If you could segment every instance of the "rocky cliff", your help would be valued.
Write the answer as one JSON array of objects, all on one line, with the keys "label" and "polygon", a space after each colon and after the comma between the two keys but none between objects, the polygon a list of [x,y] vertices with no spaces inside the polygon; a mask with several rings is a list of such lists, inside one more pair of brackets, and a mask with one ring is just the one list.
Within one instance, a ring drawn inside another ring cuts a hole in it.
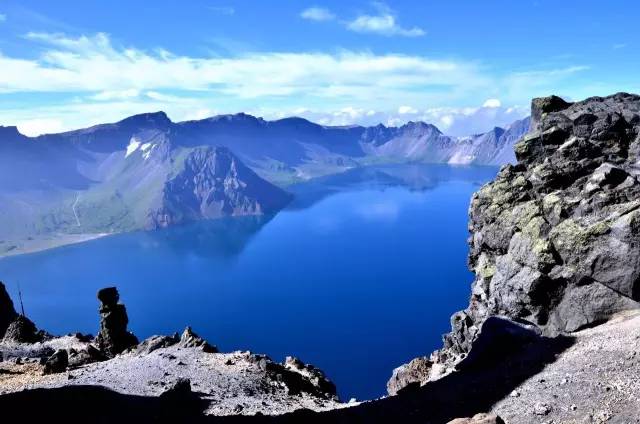
[{"label": "rocky cliff", "polygon": [[429,358],[419,358],[395,370],[388,387],[391,394],[412,383],[436,379],[456,367],[473,351],[489,317],[498,316],[522,329],[540,335],[553,337],[602,323],[617,312],[638,308],[640,297],[640,189],[638,161],[640,157],[640,96],[620,93],[609,97],[593,97],[577,103],[568,103],[557,97],[533,99],[531,131],[515,147],[517,164],[504,166],[494,181],[481,188],[473,197],[470,208],[469,267],[475,274],[469,307],[451,317],[452,331],[444,337],[444,348]]},{"label": "rocky cliff", "polygon": [[205,146],[192,149],[187,153],[180,166],[178,172],[167,180],[162,190],[161,206],[156,210],[150,212],[148,226],[153,228],[202,219],[210,219],[228,216],[257,215],[276,212],[291,200],[291,195],[261,178],[245,165],[226,148]]}]

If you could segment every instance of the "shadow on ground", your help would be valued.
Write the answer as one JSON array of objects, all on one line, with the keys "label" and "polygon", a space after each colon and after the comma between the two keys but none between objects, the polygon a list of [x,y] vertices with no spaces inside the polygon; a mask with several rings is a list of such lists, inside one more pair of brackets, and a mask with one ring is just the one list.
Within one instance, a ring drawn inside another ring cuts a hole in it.
[{"label": "shadow on ground", "polygon": [[489,410],[493,404],[505,397],[522,382],[541,371],[547,364],[553,362],[558,355],[573,344],[573,338],[567,337],[550,338],[536,337],[505,355],[504,344],[497,338],[487,345],[481,356],[476,356],[465,363],[460,371],[424,386],[405,389],[400,395],[367,403],[354,407],[320,413],[304,410],[280,416],[252,416],[206,417],[201,414],[206,405],[196,395],[186,398],[148,397],[124,395],[96,386],[72,386],[56,389],[38,389],[0,396],[0,407],[3,417],[19,417],[22,422],[70,422],[97,423],[160,422],[183,423],[189,422],[208,423],[249,423],[290,424],[297,423],[407,423],[434,424],[445,423],[453,418],[469,416]]}]

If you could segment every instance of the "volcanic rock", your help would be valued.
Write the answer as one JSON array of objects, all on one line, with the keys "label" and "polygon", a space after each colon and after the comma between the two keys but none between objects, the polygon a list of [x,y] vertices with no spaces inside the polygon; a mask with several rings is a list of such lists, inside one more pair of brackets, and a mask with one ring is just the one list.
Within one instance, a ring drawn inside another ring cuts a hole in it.
[{"label": "volcanic rock", "polygon": [[474,415],[472,418],[458,418],[451,421],[446,424],[504,424],[504,421],[498,416],[494,414],[488,414],[482,413]]},{"label": "volcanic rock", "polygon": [[13,303],[3,283],[0,281],[0,338],[3,337],[6,331],[9,326],[15,319],[18,315],[15,310]]},{"label": "volcanic rock", "polygon": [[543,336],[554,336],[575,331],[604,322],[618,312],[639,308],[640,295],[640,167],[640,96],[619,93],[608,97],[594,97],[572,104],[555,97],[533,99],[531,132],[514,146],[518,164],[504,166],[493,182],[484,186],[473,196],[469,213],[470,244],[469,267],[475,274],[469,307],[451,317],[452,331],[444,337],[444,349],[432,355],[433,362],[450,371],[472,351],[486,320],[495,315],[519,324]]},{"label": "volcanic rock", "polygon": [[44,365],[44,374],[51,374],[63,372],[66,370],[69,363],[68,358],[68,354],[66,350],[60,349],[55,352],[51,357],[49,357]]},{"label": "volcanic rock", "polygon": [[44,336],[43,332],[38,331],[34,323],[26,317],[22,315],[18,315],[11,323],[8,327],[2,340],[3,342],[20,343],[35,343],[43,340]]},{"label": "volcanic rock", "polygon": [[394,369],[391,379],[387,383],[387,390],[390,395],[395,395],[400,390],[412,384],[417,383],[418,386],[424,381],[429,374],[433,364],[428,357],[419,357],[414,359],[407,364]]},{"label": "volcanic rock", "polygon": [[184,348],[197,347],[201,348],[204,352],[209,353],[217,353],[218,349],[214,346],[211,345],[205,340],[192,331],[191,327],[186,327],[180,338],[179,346]]},{"label": "volcanic rock", "polygon": [[138,340],[133,334],[127,331],[128,319],[125,306],[119,303],[119,293],[115,287],[101,289],[97,296],[101,303],[99,310],[100,316],[100,330],[96,340],[99,350],[108,357],[112,357],[137,344]]}]

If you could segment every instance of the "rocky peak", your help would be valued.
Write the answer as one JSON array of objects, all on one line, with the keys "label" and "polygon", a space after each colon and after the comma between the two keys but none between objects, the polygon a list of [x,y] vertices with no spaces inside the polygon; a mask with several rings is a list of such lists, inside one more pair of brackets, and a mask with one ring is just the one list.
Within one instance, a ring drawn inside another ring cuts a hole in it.
[{"label": "rocky peak", "polygon": [[162,111],[157,111],[159,112],[145,113],[131,116],[119,122],[119,124],[126,126],[132,125],[137,127],[144,128],[166,128],[170,126],[172,122],[166,114],[166,113]]},{"label": "rocky peak", "polygon": [[160,209],[149,214],[149,227],[154,228],[200,219],[209,219],[227,216],[257,215],[274,212],[285,206],[290,201],[291,196],[279,188],[267,182],[246,166],[227,148],[219,147],[199,147],[192,150],[186,155],[181,171],[166,183],[163,192],[163,200]]},{"label": "rocky peak", "polygon": [[640,222],[640,185],[635,167],[640,146],[640,96],[619,94],[605,98],[595,97],[571,105],[556,97],[532,100],[532,113],[535,129],[515,146],[517,165],[503,167],[495,181],[482,188],[473,198],[470,213],[472,238],[469,262],[476,275],[470,307],[466,314],[475,323],[489,315],[502,315],[539,326],[547,335],[576,330],[598,322],[623,309],[635,308],[640,297],[640,250],[640,233],[636,221]]},{"label": "rocky peak", "polygon": [[442,134],[440,130],[435,126],[421,121],[413,122],[415,121],[410,121],[404,125],[399,128],[402,132],[420,135],[421,134],[430,134],[434,133],[440,135]]},{"label": "rocky peak", "polygon": [[543,116],[549,113],[563,110],[570,106],[570,103],[557,96],[553,95],[548,97],[538,98],[533,99],[531,107],[531,116],[532,120],[531,125],[531,130],[536,131],[540,122],[542,121]]},{"label": "rocky peak", "polygon": [[517,164],[504,166],[493,182],[482,187],[472,198],[469,214],[470,243],[469,266],[475,274],[469,307],[451,317],[452,331],[444,337],[444,349],[432,355],[429,376],[421,372],[422,378],[411,375],[413,381],[426,381],[455,366],[472,351],[485,323],[493,316],[502,317],[501,325],[511,322],[526,326],[542,335],[551,337],[601,323],[620,311],[640,308],[640,187],[638,161],[640,150],[640,96],[620,93],[609,97],[595,97],[571,104],[555,96],[532,100],[532,130],[515,147]]}]

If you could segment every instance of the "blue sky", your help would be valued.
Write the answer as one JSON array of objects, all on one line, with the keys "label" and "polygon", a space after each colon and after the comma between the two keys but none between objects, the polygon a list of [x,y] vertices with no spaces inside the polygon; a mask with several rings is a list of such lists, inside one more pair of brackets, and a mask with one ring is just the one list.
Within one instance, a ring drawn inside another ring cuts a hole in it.
[{"label": "blue sky", "polygon": [[634,22],[640,7],[635,1],[552,0],[347,1],[328,0],[308,1],[212,1],[68,1],[0,0],[0,124],[16,125],[27,134],[58,131],[119,119],[135,113],[165,110],[173,120],[198,119],[221,113],[247,112],[271,119],[297,114],[327,125],[383,123],[394,126],[410,120],[426,120],[450,134],[470,134],[508,123],[527,114],[531,97],[556,93],[572,100],[621,91],[639,92],[640,32]]}]

